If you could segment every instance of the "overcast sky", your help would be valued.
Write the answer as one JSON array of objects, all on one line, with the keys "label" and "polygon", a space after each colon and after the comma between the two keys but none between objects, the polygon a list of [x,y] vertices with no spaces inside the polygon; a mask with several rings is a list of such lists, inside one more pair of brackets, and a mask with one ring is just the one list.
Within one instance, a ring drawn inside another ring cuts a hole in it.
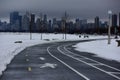
[{"label": "overcast sky", "polygon": [[0,19],[2,19],[6,17],[9,17],[9,13],[13,11],[20,11],[21,13],[25,13],[25,11],[28,11],[38,14],[42,12],[42,13],[46,13],[49,17],[55,17],[60,18],[63,14],[66,10],[68,14],[69,12],[70,17],[73,18],[89,19],[93,19],[95,16],[99,16],[102,19],[106,19],[107,17],[107,11],[112,9],[113,13],[117,13],[117,15],[120,11],[120,0],[0,0]]}]

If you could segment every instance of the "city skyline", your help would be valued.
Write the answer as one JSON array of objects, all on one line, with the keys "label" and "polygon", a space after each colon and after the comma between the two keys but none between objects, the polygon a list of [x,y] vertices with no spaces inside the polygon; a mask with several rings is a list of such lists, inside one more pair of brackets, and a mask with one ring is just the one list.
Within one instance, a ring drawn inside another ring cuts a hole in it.
[{"label": "city skyline", "polygon": [[[34,13],[31,13],[27,11],[26,12],[22,12],[22,13],[18,11],[12,11],[14,12],[18,12],[22,17],[27,13],[31,14],[35,14],[35,19],[36,22],[37,20],[37,19],[41,17],[42,14],[42,16],[47,15],[47,21],[51,20],[55,18],[58,20],[61,20],[64,15],[64,13],[66,12],[68,14],[68,18],[70,22],[71,21],[75,23],[75,20],[78,19],[83,20],[87,20],[87,23],[94,23],[94,19],[95,17],[99,17],[100,21],[102,22],[106,22],[107,21],[108,23],[108,18],[104,19],[103,19],[99,16],[95,16],[90,19],[86,18],[77,17],[71,18],[68,12],[65,11],[65,12],[63,12],[61,16],[62,17],[57,18],[59,17],[51,17],[45,13],[39,13],[39,15],[38,15]],[[7,18],[0,18],[1,23],[2,22],[5,22],[10,23],[10,14],[13,12],[11,12],[9,13]],[[119,25],[119,18],[120,12],[118,13],[112,13],[112,15],[117,15],[117,25]],[[112,16],[111,15],[111,17],[112,17]]]},{"label": "city skyline", "polygon": [[[12,32],[10,31],[17,32],[46,32],[50,33],[57,32],[62,32],[62,33],[66,31],[68,32],[66,33],[88,33],[92,34],[95,33],[100,34],[105,33],[107,32],[108,22],[106,21],[102,22],[100,18],[99,17],[99,16],[94,17],[94,21],[93,23],[89,23],[88,24],[87,19],[84,19],[76,18],[74,22],[68,19],[68,14],[66,11],[60,20],[55,17],[51,19],[48,19],[48,15],[46,14],[41,14],[41,16],[39,17],[34,17],[37,15],[32,13],[27,12],[23,15],[22,15],[17,11],[15,11],[10,13],[10,23],[2,22],[0,20],[0,31],[8,31]],[[119,25],[117,25],[118,19],[120,20],[120,18],[116,18],[119,16],[116,14],[112,14],[111,16],[112,24],[111,28],[112,32],[112,34],[115,34],[117,29],[118,31],[119,29]]]},{"label": "city skyline", "polygon": [[19,11],[20,13],[24,13],[26,11],[30,11],[31,13],[35,13],[37,15],[42,12],[43,13],[47,14],[50,18],[56,17],[60,19],[66,10],[69,14],[71,19],[75,18],[88,19],[93,20],[95,16],[99,16],[101,20],[102,19],[107,19],[108,16],[107,11],[112,9],[113,13],[117,14],[119,11],[120,4],[119,6],[120,1],[118,0],[48,0],[50,1],[46,0],[19,0],[21,1],[17,0],[10,0],[12,1],[6,0],[1,0],[0,3],[0,19],[8,19],[9,15],[10,12],[15,11]]}]

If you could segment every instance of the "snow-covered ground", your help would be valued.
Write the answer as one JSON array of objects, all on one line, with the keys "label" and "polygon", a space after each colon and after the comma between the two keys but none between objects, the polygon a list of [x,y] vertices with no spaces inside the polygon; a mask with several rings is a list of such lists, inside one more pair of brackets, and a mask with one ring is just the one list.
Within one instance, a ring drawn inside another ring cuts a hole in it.
[{"label": "snow-covered ground", "polygon": [[111,42],[112,43],[108,45],[107,42],[107,40],[97,41],[93,41],[89,42],[79,43],[73,47],[76,47],[76,51],[77,50],[81,52],[89,52],[95,54],[97,54],[93,56],[98,57],[99,57],[110,60],[115,60],[119,62],[120,62],[120,47],[117,47],[117,43],[115,39],[112,39]]},{"label": "snow-covered ground", "polygon": [[[37,33],[32,34],[33,38],[32,36],[32,40],[29,39],[29,33],[0,33],[0,75],[2,74],[2,70],[3,72],[6,68],[6,65],[9,64],[14,57],[14,56],[27,47],[30,46],[38,44],[46,43],[51,42],[60,41],[64,41],[63,38],[63,34],[43,34],[43,40],[40,40],[41,36],[41,34],[37,34]],[[88,38],[83,38],[83,35],[82,38],[79,38],[79,35],[75,35],[75,34],[73,35],[67,35],[67,40],[77,40],[88,39]],[[89,40],[90,39],[101,38],[107,38],[107,36],[89,36]],[[16,41],[22,41],[22,43],[13,43]],[[46,39],[49,39],[49,41],[44,40]]]}]

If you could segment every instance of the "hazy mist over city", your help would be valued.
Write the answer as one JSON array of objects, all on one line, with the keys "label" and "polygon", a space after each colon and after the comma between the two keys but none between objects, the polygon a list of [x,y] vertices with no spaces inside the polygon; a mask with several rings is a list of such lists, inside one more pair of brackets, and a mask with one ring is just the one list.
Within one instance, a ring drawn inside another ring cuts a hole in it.
[{"label": "hazy mist over city", "polygon": [[27,11],[29,11],[36,14],[37,15],[42,12],[43,13],[47,14],[49,18],[54,18],[52,17],[60,18],[61,18],[61,17],[64,13],[66,10],[69,14],[71,19],[75,18],[88,19],[94,19],[95,16],[99,16],[101,20],[102,19],[106,19],[108,16],[107,11],[112,9],[113,13],[118,13],[120,9],[120,0],[0,0],[0,18],[1,20],[5,20],[9,18],[9,13],[13,11],[18,11],[22,14],[23,12],[23,14]]}]

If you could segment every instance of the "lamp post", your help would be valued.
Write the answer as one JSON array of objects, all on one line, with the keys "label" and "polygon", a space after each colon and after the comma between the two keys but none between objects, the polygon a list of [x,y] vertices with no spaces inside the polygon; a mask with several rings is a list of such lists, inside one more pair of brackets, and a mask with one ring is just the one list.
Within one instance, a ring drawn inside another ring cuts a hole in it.
[{"label": "lamp post", "polygon": [[111,42],[110,36],[111,34],[111,28],[110,30],[111,26],[111,19],[112,11],[110,9],[108,12],[109,17],[109,21],[108,32],[108,44],[112,43]]},{"label": "lamp post", "polygon": [[64,14],[65,20],[65,41],[67,38],[67,28],[68,18],[69,16],[65,10],[65,16]]},{"label": "lamp post", "polygon": [[40,14],[41,25],[41,41],[43,37],[42,37],[43,25],[43,20],[42,22],[43,18],[43,14],[41,13]]},{"label": "lamp post", "polygon": [[32,23],[31,18],[31,14],[29,14],[30,26],[29,24],[30,36],[30,40],[32,40]]}]

